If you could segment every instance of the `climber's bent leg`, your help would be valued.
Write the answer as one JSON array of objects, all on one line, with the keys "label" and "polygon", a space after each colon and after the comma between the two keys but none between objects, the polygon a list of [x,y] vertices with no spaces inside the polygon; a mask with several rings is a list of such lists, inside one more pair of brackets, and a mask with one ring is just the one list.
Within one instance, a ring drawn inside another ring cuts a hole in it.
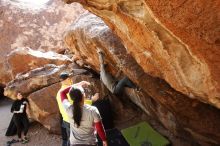
[{"label": "climber's bent leg", "polygon": [[124,88],[125,87],[136,88],[135,84],[133,83],[132,82],[128,77],[125,77],[119,81],[115,87],[115,89],[113,93],[116,94],[121,94],[123,92]]}]

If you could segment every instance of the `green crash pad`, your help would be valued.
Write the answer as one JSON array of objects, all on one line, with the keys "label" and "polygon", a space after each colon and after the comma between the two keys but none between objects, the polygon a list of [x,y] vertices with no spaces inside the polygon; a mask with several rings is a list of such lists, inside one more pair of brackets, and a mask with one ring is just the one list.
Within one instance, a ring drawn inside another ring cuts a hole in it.
[{"label": "green crash pad", "polygon": [[170,142],[165,138],[153,129],[149,124],[145,122],[142,122],[138,124],[128,128],[121,130],[122,134],[130,145],[131,146],[166,146],[170,144]]}]

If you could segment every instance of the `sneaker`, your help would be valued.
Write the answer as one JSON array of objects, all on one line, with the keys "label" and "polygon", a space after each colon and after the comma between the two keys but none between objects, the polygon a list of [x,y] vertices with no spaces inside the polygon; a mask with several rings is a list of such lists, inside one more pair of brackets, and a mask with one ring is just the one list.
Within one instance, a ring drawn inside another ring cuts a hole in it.
[{"label": "sneaker", "polygon": [[137,92],[141,92],[141,88],[140,87],[136,87],[135,90]]},{"label": "sneaker", "polygon": [[11,141],[7,141],[7,145],[9,146],[14,143],[20,142],[22,140],[17,139],[19,140],[12,139]]},{"label": "sneaker", "polygon": [[17,140],[14,139],[10,142],[13,143],[21,142],[21,139],[17,139]]},{"label": "sneaker", "polygon": [[24,144],[28,143],[30,141],[27,139],[23,139],[21,143]]},{"label": "sneaker", "polygon": [[26,136],[25,135],[24,140],[29,140],[29,137]]}]

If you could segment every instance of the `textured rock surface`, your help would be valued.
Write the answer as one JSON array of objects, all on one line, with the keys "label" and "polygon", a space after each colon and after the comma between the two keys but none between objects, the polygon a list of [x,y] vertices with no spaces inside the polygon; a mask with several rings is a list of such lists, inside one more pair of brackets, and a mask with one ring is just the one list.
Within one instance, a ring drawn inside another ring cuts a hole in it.
[{"label": "textured rock surface", "polygon": [[43,66],[47,64],[52,64],[57,65],[68,64],[72,62],[67,56],[59,54],[56,53],[51,51],[49,52],[45,52],[45,53],[35,50],[33,50],[29,48],[17,48],[17,49],[8,54],[6,58],[3,59],[7,60],[3,63],[3,67],[1,69],[0,82],[3,84],[5,84],[11,80],[15,79],[15,78],[17,74],[26,72]]},{"label": "textured rock surface", "polygon": [[85,8],[102,18],[108,25],[122,40],[127,50],[137,62],[145,72],[153,76],[159,77],[166,80],[173,88],[187,95],[192,98],[197,98],[203,102],[208,103],[220,108],[220,80],[219,76],[220,72],[219,64],[220,60],[219,41],[220,31],[220,14],[219,16],[220,1],[216,0],[212,1],[205,1],[195,0],[185,1],[179,0],[175,1],[151,0],[127,0],[123,1],[97,0],[84,1],[78,0],[63,0],[68,3],[75,2],[81,2]]},{"label": "textured rock surface", "polygon": [[60,133],[60,128],[59,124],[60,121],[59,112],[56,100],[56,95],[58,90],[60,89],[61,85],[60,83],[57,83],[50,86],[43,88],[42,89],[35,92],[34,92],[28,96],[28,98],[30,105],[30,115],[32,119],[39,122],[51,132],[54,133]]},{"label": "textured rock surface", "polygon": [[[6,57],[11,51],[20,47],[29,47],[36,50],[43,51],[52,51],[56,52],[63,53],[65,48],[63,44],[62,37],[64,31],[74,20],[79,14],[83,12],[82,8],[78,4],[72,5],[66,5],[59,0],[45,0],[43,5],[43,1],[39,1],[1,0],[0,3],[0,57],[1,55],[0,62],[0,85],[4,87],[6,83],[11,80],[11,73],[8,73],[8,66],[6,63]],[[23,4],[26,5],[24,8]]]},{"label": "textured rock surface", "polygon": [[18,75],[15,79],[8,83],[6,87],[4,89],[4,95],[11,98],[12,99],[16,99],[16,95],[14,95],[14,90],[18,90],[23,94],[28,95],[31,93],[41,89],[47,86],[49,86],[56,83],[60,81],[59,76],[61,72],[65,71],[70,72],[74,66],[75,65],[71,64],[68,66],[63,65],[59,66],[53,65],[49,64],[51,65],[46,65],[43,67],[32,70],[30,72],[23,74]]},{"label": "textured rock surface", "polygon": [[[79,5],[65,5],[61,1],[57,0],[45,0],[45,4],[42,8],[36,9],[32,8],[38,4],[32,4],[32,7],[27,8],[22,6],[23,1],[10,1],[2,0],[0,3],[0,29],[1,33],[0,36],[0,47],[1,55],[5,55],[13,49],[15,49],[18,47],[29,47],[31,48],[49,51],[50,50],[58,51],[64,48],[62,40],[62,35],[67,26],[69,26],[78,15],[83,12],[83,11]],[[26,3],[32,3],[27,1]],[[73,13],[68,13],[71,11]]]},{"label": "textured rock surface", "polygon": [[[99,71],[99,63],[96,51],[98,47],[104,51],[109,70],[114,76],[119,67],[120,67],[124,73],[135,83],[142,88],[142,92],[138,93],[134,93],[131,91],[127,91],[130,99],[140,107],[150,117],[159,121],[164,127],[167,130],[177,137],[181,137],[185,141],[189,142],[189,145],[194,145],[198,144],[205,145],[209,145],[220,144],[220,136],[219,132],[220,128],[219,124],[220,122],[220,110],[207,104],[201,102],[195,99],[192,99],[170,87],[164,80],[150,76],[143,68],[142,63],[137,60],[133,55],[141,53],[137,51],[132,54],[128,53],[130,48],[125,48],[122,44],[120,39],[115,35],[111,31],[100,18],[88,13],[86,13],[79,18],[71,27],[65,36],[65,41],[75,54],[75,60],[80,59],[86,64],[90,65],[92,69]],[[140,59],[146,59],[143,55]],[[168,136],[173,141],[169,134]],[[158,49],[152,48],[156,51]]]}]

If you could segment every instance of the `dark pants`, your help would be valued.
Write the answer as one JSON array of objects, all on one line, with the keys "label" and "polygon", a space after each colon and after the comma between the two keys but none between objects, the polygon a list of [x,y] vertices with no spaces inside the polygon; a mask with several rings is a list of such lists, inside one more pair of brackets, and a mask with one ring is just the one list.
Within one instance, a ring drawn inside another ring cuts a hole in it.
[{"label": "dark pants", "polygon": [[[105,130],[111,129],[114,128],[113,115],[112,109],[111,106],[109,99],[103,99],[95,101],[92,105],[96,107],[97,107],[97,108],[99,111],[102,118],[102,122]],[[98,134],[97,133],[98,145],[102,145],[102,141]]]},{"label": "dark pants", "polygon": [[67,122],[63,121],[62,124],[61,129],[62,127],[62,136],[63,142],[62,146],[70,146],[70,124]]},{"label": "dark pants", "polygon": [[60,124],[61,130],[62,142],[62,146],[70,146],[70,140],[69,142],[70,134],[70,124],[64,121],[63,122],[63,118],[61,114],[60,115]]},{"label": "dark pants", "polygon": [[99,111],[102,118],[102,122],[105,130],[110,129],[112,129],[114,127],[113,118],[113,113],[111,105],[109,99],[100,99],[102,100],[98,100],[91,104],[96,107],[97,107],[97,108]]},{"label": "dark pants", "polygon": [[131,81],[128,77],[125,77],[120,80],[118,82],[115,86],[115,89],[113,93],[117,95],[122,93],[124,89],[124,87],[136,88],[134,87],[136,87]]},{"label": "dark pants", "polygon": [[70,146],[98,146],[96,145],[91,145],[79,144],[75,144]]},{"label": "dark pants", "polygon": [[103,83],[111,93],[118,95],[120,95],[123,91],[124,87],[136,88],[136,86],[132,83],[128,77],[125,77],[117,82],[115,78],[108,72],[106,71],[104,63],[104,57],[102,53],[99,54],[100,68],[100,77]]},{"label": "dark pants", "polygon": [[119,95],[123,93],[124,87],[136,88],[135,84],[127,77],[122,78],[121,80],[117,81],[116,80],[112,75],[105,70],[104,65],[101,65],[101,69],[100,74],[101,79],[103,82],[103,83],[109,90],[111,92],[114,94]]},{"label": "dark pants", "polygon": [[23,115],[18,114],[14,114],[13,117],[13,121],[15,124],[16,125],[18,138],[21,138],[21,132],[24,131],[24,136],[26,136],[29,128],[29,121],[26,114],[21,114]]}]

